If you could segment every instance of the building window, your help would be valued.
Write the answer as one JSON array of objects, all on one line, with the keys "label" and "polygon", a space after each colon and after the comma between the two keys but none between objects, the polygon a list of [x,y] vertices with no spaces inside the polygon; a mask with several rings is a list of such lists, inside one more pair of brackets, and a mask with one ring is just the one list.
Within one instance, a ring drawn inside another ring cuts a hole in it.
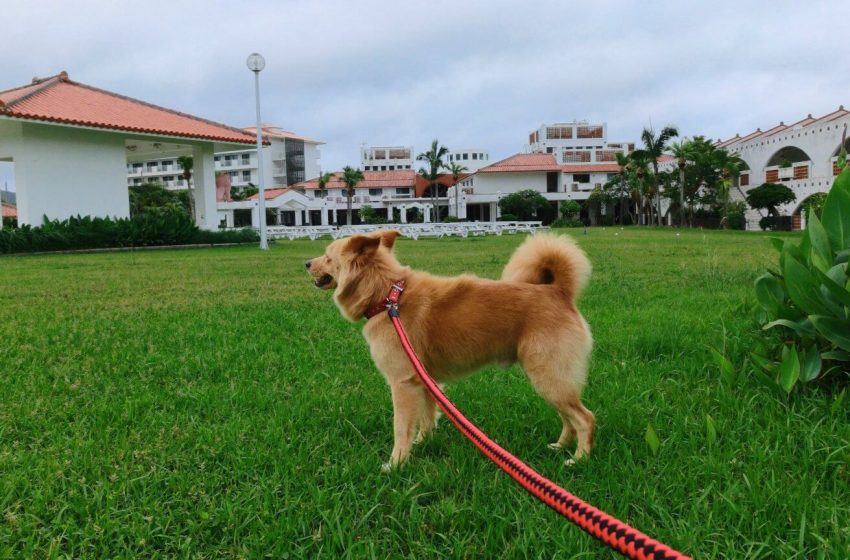
[{"label": "building window", "polygon": [[379,188],[370,188],[369,191],[369,195],[374,197],[376,196],[380,197],[383,193],[383,189]]},{"label": "building window", "polygon": [[739,182],[740,186],[748,186],[749,184],[749,174],[747,173],[743,173],[740,175]]},{"label": "building window", "polygon": [[563,163],[585,163],[590,162],[590,152],[585,151],[565,150],[562,154]]},{"label": "building window", "polygon": [[394,165],[390,165],[389,168],[390,172],[391,171],[395,170],[395,166]]},{"label": "building window", "polygon": [[478,153],[473,153],[472,155],[472,159],[475,160],[479,159],[478,158]]},{"label": "building window", "polygon": [[464,153],[462,158],[464,161],[468,159],[468,154],[466,153]]},{"label": "building window", "polygon": [[579,126],[577,129],[577,138],[583,139],[594,138],[603,138],[603,130],[602,126]]},{"label": "building window", "polygon": [[590,183],[590,174],[573,174],[573,182],[580,183]]},{"label": "building window", "polygon": [[250,154],[242,154],[241,158],[242,160],[242,164],[244,165],[248,165],[250,162]]},{"label": "building window", "polygon": [[382,165],[384,166],[381,166],[381,171],[385,171],[387,170],[387,166],[386,165]]},{"label": "building window", "polygon": [[325,198],[327,195],[328,191],[326,190],[316,190],[315,193],[314,197],[317,198]]},{"label": "building window", "polygon": [[242,177],[243,181],[250,181],[251,179],[251,172],[247,170],[246,170],[242,172]]},{"label": "building window", "polygon": [[410,193],[410,188],[406,187],[402,188],[396,188],[395,190],[395,194],[398,195],[409,195]]},{"label": "building window", "polygon": [[572,127],[547,127],[546,129],[547,139],[570,139],[573,137],[572,132]]}]

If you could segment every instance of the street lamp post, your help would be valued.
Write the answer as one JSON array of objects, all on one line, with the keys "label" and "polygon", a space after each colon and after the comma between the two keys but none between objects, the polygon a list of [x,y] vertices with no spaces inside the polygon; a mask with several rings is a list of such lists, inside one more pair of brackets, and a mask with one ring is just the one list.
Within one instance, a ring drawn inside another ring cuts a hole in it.
[{"label": "street lamp post", "polygon": [[679,157],[678,160],[679,173],[680,191],[680,227],[684,229],[685,221],[684,194],[685,183],[684,185],[685,170],[687,162],[686,157]]},{"label": "street lamp post", "polygon": [[256,133],[259,195],[259,218],[260,240],[260,250],[268,250],[266,217],[264,176],[262,152],[262,130],[260,106],[259,81],[259,74],[265,67],[265,61],[262,55],[258,53],[252,53],[247,59],[246,63],[249,69],[254,73],[255,79],[256,115]]}]

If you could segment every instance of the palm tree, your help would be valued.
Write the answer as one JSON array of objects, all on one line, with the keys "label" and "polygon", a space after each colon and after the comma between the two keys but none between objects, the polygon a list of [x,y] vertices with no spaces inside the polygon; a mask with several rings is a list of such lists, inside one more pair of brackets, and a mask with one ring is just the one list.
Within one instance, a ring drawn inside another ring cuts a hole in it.
[{"label": "palm tree", "polygon": [[678,131],[676,127],[672,126],[666,126],[659,132],[657,137],[651,128],[644,128],[641,137],[645,147],[642,151],[646,153],[647,158],[651,162],[653,169],[653,182],[657,203],[658,225],[661,226],[661,205],[659,187],[659,180],[658,159],[668,147],[667,145],[670,139],[678,136]]},{"label": "palm tree", "polygon": [[684,227],[685,221],[684,193],[685,187],[685,171],[690,155],[687,142],[680,142],[678,143],[672,143],[670,147],[673,156],[677,158],[679,171],[680,219],[680,227]]},{"label": "palm tree", "polygon": [[320,174],[317,180],[319,190],[324,190],[329,182],[333,179],[335,174],[331,172],[320,173]]},{"label": "palm tree", "polygon": [[343,173],[341,179],[346,186],[347,206],[347,225],[352,225],[352,199],[354,195],[356,186],[359,182],[363,181],[364,177],[363,172],[359,169],[355,169],[349,166],[343,167]]},{"label": "palm tree", "polygon": [[418,154],[416,160],[427,162],[428,167],[419,169],[419,174],[430,183],[431,189],[431,195],[435,221],[439,222],[439,215],[437,207],[437,182],[439,178],[439,170],[445,166],[442,159],[448,152],[448,148],[440,145],[439,141],[436,139],[432,141],[431,150]]},{"label": "palm tree", "polygon": [[642,224],[646,205],[644,200],[646,192],[645,178],[650,164],[647,150],[635,150],[627,156],[629,161],[628,166],[631,174],[632,172],[636,178],[638,199],[638,225],[647,225],[649,224]]},{"label": "palm tree", "polygon": [[455,217],[459,219],[459,191],[460,191],[458,183],[459,176],[467,171],[466,167],[456,162],[452,162],[445,166],[445,169],[451,173],[455,190],[455,208],[456,212]]},{"label": "palm tree", "polygon": [[723,206],[723,215],[722,222],[725,228],[727,225],[727,218],[731,189],[734,180],[740,176],[740,172],[747,165],[744,161],[736,155],[731,154],[723,148],[713,148],[711,154],[712,164],[720,171],[721,179],[717,185],[717,190],[718,196]]},{"label": "palm tree", "polygon": [[183,171],[182,176],[187,182],[188,199],[190,216],[193,222],[195,221],[195,209],[193,191],[191,183],[193,168],[193,157],[189,156],[179,156],[176,161]]}]

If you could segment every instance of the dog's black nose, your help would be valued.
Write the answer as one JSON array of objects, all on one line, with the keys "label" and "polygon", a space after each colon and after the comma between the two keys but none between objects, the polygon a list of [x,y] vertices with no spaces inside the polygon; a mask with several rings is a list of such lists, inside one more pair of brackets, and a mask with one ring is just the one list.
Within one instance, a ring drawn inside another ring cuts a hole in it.
[{"label": "dog's black nose", "polygon": [[305,267],[308,269],[310,269],[311,265],[311,261],[309,260],[305,262]]}]

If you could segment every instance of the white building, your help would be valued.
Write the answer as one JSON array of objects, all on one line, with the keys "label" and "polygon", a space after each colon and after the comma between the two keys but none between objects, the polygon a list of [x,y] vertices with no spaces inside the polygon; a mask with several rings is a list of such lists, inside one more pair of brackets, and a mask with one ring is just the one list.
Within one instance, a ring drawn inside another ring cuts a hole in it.
[{"label": "white building", "polygon": [[[817,118],[810,115],[789,125],[782,123],[763,131],[758,129],[744,136],[738,135],[725,141],[718,141],[717,146],[722,147],[744,160],[747,168],[742,172],[732,193],[735,199],[742,200],[747,190],[766,182],[785,184],[796,194],[796,201],[779,209],[783,214],[795,216],[795,226],[799,228],[802,205],[812,194],[828,192],[838,171],[836,162],[844,129],[850,122],[850,112],[841,105],[837,110]],[[759,212],[750,210],[747,215],[749,229],[758,229]],[[845,146],[850,150],[850,138]]]},{"label": "white building", "polygon": [[628,154],[634,150],[634,143],[609,143],[607,139],[607,123],[593,124],[586,121],[574,121],[566,123],[545,124],[529,134],[529,143],[526,150],[532,153],[546,153],[553,154],[558,164],[607,164],[616,163],[616,153]]},{"label": "white building", "polygon": [[483,149],[471,148],[466,149],[453,149],[449,151],[445,159],[447,164],[456,163],[465,167],[467,172],[473,172],[489,164],[489,152]]},{"label": "white building", "polygon": [[[264,178],[267,186],[287,186],[319,175],[321,162],[319,146],[323,143],[268,125],[263,125],[263,137],[269,144],[264,150],[263,156]],[[185,189],[186,185],[182,175],[182,170],[174,157],[159,157],[148,159],[142,159],[131,155],[128,159],[127,170],[127,186],[139,185],[145,182],[157,182],[170,189]],[[256,148],[218,153],[213,157],[216,173],[224,172],[229,173],[232,187],[242,187],[259,184]],[[256,126],[242,129],[252,136],[256,136]],[[161,145],[160,150],[166,153],[171,149],[168,145]]]},{"label": "white building", "polygon": [[29,84],[0,92],[0,161],[13,163],[19,224],[40,225],[44,216],[54,220],[76,215],[123,217],[129,216],[129,198],[127,188],[127,164],[129,158],[149,159],[154,154],[163,158],[174,159],[182,154],[194,157],[193,183],[197,225],[214,230],[219,224],[216,203],[214,153],[243,149],[256,141],[253,137],[241,130],[146,103],[70,80],[66,71],[50,78],[35,79]]},{"label": "white building", "polygon": [[556,161],[554,153],[527,153],[515,155],[482,168],[459,181],[456,187],[448,189],[450,215],[463,219],[483,221],[495,221],[500,214],[498,203],[504,196],[523,190],[536,190],[556,206],[563,200],[587,200],[595,187],[600,187],[621,169],[616,163],[602,163],[561,165]]},{"label": "white building", "polygon": [[415,157],[412,146],[379,146],[367,147],[364,143],[360,149],[361,157],[361,169],[364,171],[386,171],[409,170],[414,169],[415,163]]}]

